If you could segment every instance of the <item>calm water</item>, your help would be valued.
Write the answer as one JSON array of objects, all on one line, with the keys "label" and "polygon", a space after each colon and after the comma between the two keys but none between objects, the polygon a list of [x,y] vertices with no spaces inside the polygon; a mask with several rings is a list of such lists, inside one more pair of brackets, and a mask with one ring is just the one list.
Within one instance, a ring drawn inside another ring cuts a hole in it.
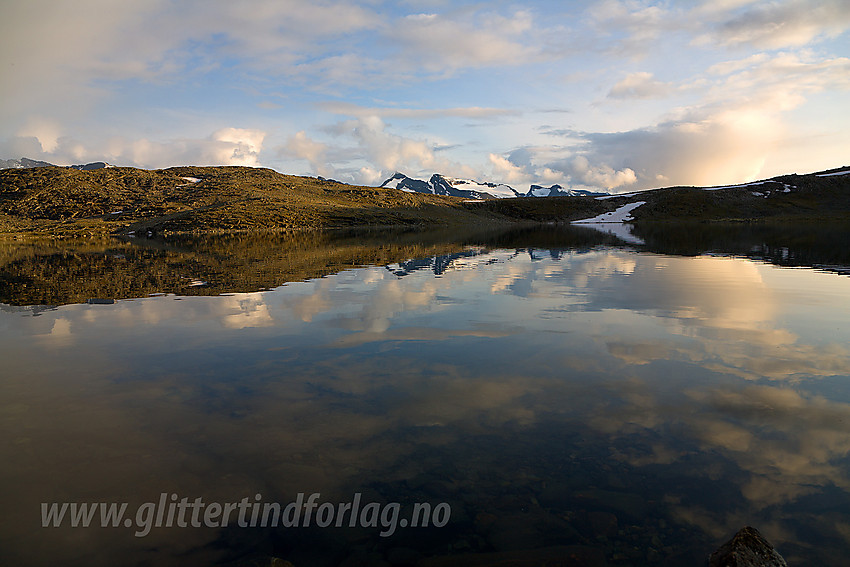
[{"label": "calm water", "polygon": [[[468,565],[471,553],[495,560],[572,557],[575,565],[696,565],[745,524],[757,527],[792,564],[844,565],[850,550],[850,288],[847,231],[788,231],[737,227],[635,232],[632,246],[585,228],[463,236],[381,233],[45,246],[5,245],[0,286],[0,432],[0,565],[207,565],[273,556],[305,565]],[[224,503],[289,503],[318,492],[317,504],[348,502],[400,503],[403,519],[415,503],[448,504],[451,518],[441,527],[399,527],[387,538],[385,525],[274,528],[240,527],[233,512],[229,527],[154,527],[138,538],[139,525],[99,528],[41,527],[41,503],[128,503],[127,519],[146,503],[167,499]]]}]

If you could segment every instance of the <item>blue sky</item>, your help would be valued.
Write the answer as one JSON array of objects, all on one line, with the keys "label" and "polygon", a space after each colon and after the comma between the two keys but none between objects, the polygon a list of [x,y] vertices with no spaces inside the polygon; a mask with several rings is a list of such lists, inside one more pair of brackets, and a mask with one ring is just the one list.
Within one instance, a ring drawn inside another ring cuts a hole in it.
[{"label": "blue sky", "polygon": [[532,183],[598,188],[618,192],[662,186],[736,183],[791,172],[801,173],[850,164],[850,4],[846,0],[698,1],[461,2],[295,1],[144,0],[131,3],[108,0],[14,0],[4,3],[0,25],[0,158],[27,157],[65,164],[104,160],[114,164],[152,168],[189,164],[264,166],[286,173],[324,176],[374,186],[397,171],[420,177],[434,173],[507,183],[523,191]]}]

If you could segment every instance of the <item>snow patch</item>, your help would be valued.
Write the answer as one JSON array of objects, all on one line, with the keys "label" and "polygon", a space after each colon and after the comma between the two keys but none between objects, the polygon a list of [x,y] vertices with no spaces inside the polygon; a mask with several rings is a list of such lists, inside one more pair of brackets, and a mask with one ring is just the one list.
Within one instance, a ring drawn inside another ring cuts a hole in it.
[{"label": "snow patch", "polygon": [[716,187],[709,187],[703,188],[704,190],[711,191],[740,188],[759,186],[771,181],[758,181],[744,184],[726,186]]},{"label": "snow patch", "polygon": [[444,177],[445,180],[453,187],[461,190],[474,191],[481,193],[487,193],[499,198],[509,198],[516,197],[516,194],[510,186],[503,184],[485,184],[474,181],[463,179]]},{"label": "snow patch", "polygon": [[846,170],[842,171],[836,172],[821,174],[817,174],[817,177],[828,177],[835,176],[846,175],[850,174],[850,170]]},{"label": "snow patch", "polygon": [[182,177],[182,179],[190,183],[197,183],[201,181],[201,179],[193,177]]},{"label": "snow patch", "polygon": [[639,201],[637,202],[629,203],[622,206],[613,211],[604,213],[592,218],[573,221],[571,224],[600,223],[621,223],[633,220],[630,212],[646,203],[645,201]]},{"label": "snow patch", "polygon": [[596,200],[604,200],[621,197],[633,197],[637,195],[639,193],[629,193],[627,194],[614,194],[595,197]]}]

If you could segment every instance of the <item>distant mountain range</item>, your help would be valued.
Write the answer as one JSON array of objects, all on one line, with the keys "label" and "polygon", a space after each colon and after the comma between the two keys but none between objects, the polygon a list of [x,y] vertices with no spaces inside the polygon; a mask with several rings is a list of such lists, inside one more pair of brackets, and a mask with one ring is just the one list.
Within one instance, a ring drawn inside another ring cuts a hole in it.
[{"label": "distant mountain range", "polygon": [[506,184],[500,184],[449,177],[434,173],[428,181],[412,178],[397,171],[393,176],[385,180],[380,186],[399,189],[404,191],[411,192],[479,199],[529,197],[570,196],[603,196],[609,194],[582,190],[565,189],[560,184],[547,187],[536,185],[531,185],[528,191],[523,193]]},{"label": "distant mountain range", "polygon": [[40,161],[23,157],[19,159],[0,160],[0,169],[16,169],[27,168],[50,167],[67,167],[71,169],[86,171],[105,168],[113,166],[105,162],[94,162],[86,164],[82,164],[67,166],[57,166],[48,162]]}]

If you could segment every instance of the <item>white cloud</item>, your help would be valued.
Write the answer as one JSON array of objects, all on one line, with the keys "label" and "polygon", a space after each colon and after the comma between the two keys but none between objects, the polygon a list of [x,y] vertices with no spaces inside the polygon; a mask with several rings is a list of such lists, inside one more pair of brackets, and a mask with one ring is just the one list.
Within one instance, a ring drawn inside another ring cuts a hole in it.
[{"label": "white cloud", "polygon": [[333,172],[330,168],[326,156],[329,148],[324,144],[315,141],[308,137],[304,130],[298,132],[288,140],[285,147],[280,149],[297,158],[308,161],[314,172],[323,176],[332,176]]},{"label": "white cloud", "polygon": [[259,154],[266,134],[259,130],[235,128],[225,128],[215,132],[206,139],[188,139],[159,142],[143,139],[125,143],[119,140],[113,142],[113,148],[120,153],[109,157],[115,163],[130,163],[142,167],[161,167],[190,164],[197,165],[230,165],[259,166]]},{"label": "white cloud", "polygon": [[[761,53],[740,59],[717,63],[709,68],[707,78],[688,79],[678,84],[657,85],[649,73],[632,74],[610,91],[609,96],[639,98],[667,88],[672,92],[700,92],[703,96],[691,106],[673,110],[654,124],[620,132],[577,132],[570,130],[548,130],[552,134],[565,138],[565,145],[522,149],[523,155],[512,154],[509,161],[529,174],[540,174],[544,167],[561,173],[566,180],[609,189],[644,189],[667,185],[715,185],[753,180],[764,176],[766,162],[781,148],[797,140],[799,132],[790,128],[788,115],[815,94],[826,91],[850,91],[850,58],[819,59],[810,54],[781,52],[772,55]],[[702,89],[693,88],[698,81]]]},{"label": "white cloud", "polygon": [[90,145],[74,138],[62,136],[57,138],[51,150],[47,151],[41,138],[22,136],[12,138],[0,145],[0,150],[8,155],[23,156],[46,161],[60,165],[67,165],[102,160],[117,165],[147,168],[159,168],[181,165],[238,165],[255,167],[260,165],[260,157],[266,133],[262,130],[229,127],[217,130],[205,139],[176,139],[159,141],[142,138],[134,140],[116,137]]},{"label": "white cloud", "polygon": [[397,43],[400,48],[399,58],[409,66],[414,66],[432,73],[450,74],[460,69],[493,66],[517,65],[535,59],[539,54],[539,49],[532,41],[533,18],[529,12],[517,11],[508,17],[491,14],[479,14],[462,11],[443,14],[411,14],[384,31],[388,39]]},{"label": "white cloud", "polygon": [[655,98],[662,97],[670,92],[670,86],[667,84],[655,79],[652,73],[644,72],[636,72],[630,74],[613,86],[608,94],[608,98],[621,99],[650,98]]},{"label": "white cloud", "polygon": [[27,121],[23,127],[18,130],[18,136],[25,138],[35,138],[41,148],[41,152],[48,153],[53,152],[58,146],[61,133],[61,127],[57,122],[36,116],[31,116]]},{"label": "white cloud", "polygon": [[266,133],[262,131],[254,129],[234,128],[230,127],[219,130],[211,136],[212,140],[219,143],[213,151],[221,157],[216,163],[227,165],[259,166],[258,159]]},{"label": "white cloud", "polygon": [[696,39],[696,44],[717,43],[731,46],[748,44],[761,49],[776,49],[805,45],[824,37],[834,37],[846,31],[850,25],[850,4],[843,0],[787,0],[767,3],[760,2],[741,10],[726,14],[707,31]]},{"label": "white cloud", "polygon": [[492,166],[493,172],[493,178],[505,183],[512,184],[527,183],[533,180],[533,176],[521,166],[515,164],[508,158],[491,153],[489,156],[489,160]]},{"label": "white cloud", "polygon": [[[163,0],[116,4],[107,0],[82,0],[72,3],[58,3],[47,0],[33,0],[7,4],[0,25],[0,97],[3,101],[2,121],[16,120],[23,110],[55,106],[56,93],[63,93],[62,107],[68,116],[91,111],[111,92],[109,82],[130,79],[145,83],[160,81],[179,82],[190,76],[218,70],[229,60],[238,60],[241,65],[230,72],[242,75],[251,68],[274,73],[304,74],[298,65],[308,59],[318,61],[334,54],[334,46],[321,40],[328,37],[337,38],[378,25],[377,17],[368,9],[349,2],[301,2],[297,0],[270,2],[251,0],[237,3],[219,0],[174,3]],[[351,65],[351,57],[344,57],[339,68]],[[327,65],[310,70],[327,71]]]},{"label": "white cloud", "polygon": [[457,117],[475,119],[488,119],[505,116],[514,116],[522,113],[519,111],[510,109],[478,107],[428,108],[374,107],[366,107],[343,101],[320,102],[317,106],[325,111],[337,114],[358,117],[365,117],[376,116],[386,118],[434,119],[434,118]]},{"label": "white cloud", "polygon": [[326,130],[337,141],[333,145],[315,141],[302,131],[291,137],[284,146],[278,149],[280,154],[307,160],[315,173],[361,184],[371,184],[379,179],[383,180],[396,171],[401,171],[413,176],[438,172],[451,175],[474,176],[474,170],[439,155],[438,148],[444,145],[438,141],[411,138],[389,132],[385,123],[378,116],[365,116],[356,119],[340,122]]},{"label": "white cloud", "polygon": [[588,25],[597,32],[588,47],[605,50],[623,56],[633,58],[642,56],[653,47],[662,34],[679,30],[676,12],[642,1],[629,0],[625,1],[615,0],[607,0],[593,5],[587,10]]},{"label": "white cloud", "polygon": [[828,38],[835,38],[850,28],[850,6],[843,0],[775,0],[771,2],[759,2],[751,0],[715,0],[689,3],[657,5],[647,0],[608,0],[591,5],[587,12],[587,22],[596,33],[591,39],[589,46],[630,58],[642,57],[663,44],[665,40],[676,34],[689,38],[692,45],[709,48],[719,46],[732,48],[753,47],[760,49],[778,49],[803,46]]},{"label": "white cloud", "polygon": [[567,173],[576,178],[584,184],[594,186],[600,186],[608,189],[612,189],[633,184],[637,180],[634,171],[627,167],[620,170],[617,170],[605,164],[601,165],[592,166],[585,156],[579,155],[571,160],[564,170]]}]

